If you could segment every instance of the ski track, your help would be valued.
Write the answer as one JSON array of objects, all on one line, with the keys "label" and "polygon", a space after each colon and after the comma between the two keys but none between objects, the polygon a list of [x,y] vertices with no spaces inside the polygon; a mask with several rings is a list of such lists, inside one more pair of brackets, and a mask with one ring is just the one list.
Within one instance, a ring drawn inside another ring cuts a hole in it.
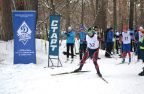
[{"label": "ski track", "polygon": [[[102,58],[98,60],[98,65],[99,63],[100,70],[103,76],[108,82],[108,84],[98,77],[97,75],[92,61],[88,59],[85,64],[82,70],[85,71],[87,70],[91,72],[76,74],[61,75],[55,76],[51,76],[51,74],[59,73],[64,72],[68,72],[72,71],[77,68],[80,61],[79,60],[79,56],[77,55],[72,63],[69,62],[65,63],[63,62],[66,60],[66,56],[62,54],[62,51],[64,51],[65,41],[61,42],[64,44],[60,47],[60,59],[62,63],[63,67],[61,67],[47,68],[47,55],[44,48],[44,41],[37,39],[36,48],[37,46],[37,64],[30,64],[24,65],[26,64],[21,64],[13,65],[13,41],[6,42],[0,42],[0,49],[7,48],[2,51],[0,51],[1,58],[0,67],[0,94],[143,94],[144,86],[144,77],[139,77],[138,74],[142,69],[143,65],[141,61],[139,62],[132,63],[129,65],[126,63],[118,65],[116,64],[122,61],[121,60],[120,58],[105,58],[104,55],[104,51],[100,50],[99,54],[100,53],[99,57]],[[55,60],[53,64],[57,64]]]}]

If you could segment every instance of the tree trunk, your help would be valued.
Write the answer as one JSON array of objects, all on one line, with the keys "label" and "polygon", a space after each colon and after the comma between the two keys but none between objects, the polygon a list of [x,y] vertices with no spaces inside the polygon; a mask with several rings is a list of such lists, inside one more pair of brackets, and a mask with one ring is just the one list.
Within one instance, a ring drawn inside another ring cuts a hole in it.
[{"label": "tree trunk", "polygon": [[[99,2],[100,6],[101,5],[99,10],[97,16],[95,23],[95,25],[100,26],[98,27],[102,28],[102,31],[105,31],[107,28],[107,7],[108,1],[106,0],[101,0],[101,2]],[[101,3],[102,4],[100,4],[100,3]]]},{"label": "tree trunk", "polygon": [[2,21],[3,35],[2,33],[3,37],[3,40],[6,41],[11,40],[13,38],[12,27],[12,21],[11,8],[11,1],[9,0],[2,0]]},{"label": "tree trunk", "polygon": [[68,27],[70,26],[70,0],[66,0],[66,31],[68,31]]},{"label": "tree trunk", "polygon": [[[101,35],[103,36],[107,28],[107,9],[108,1],[106,0],[100,0],[102,1],[98,1],[100,2],[98,3],[100,7],[99,7],[96,19],[95,21],[95,25],[99,27]],[[102,43],[101,48],[104,49],[105,47],[104,43]],[[103,39],[104,39],[104,38],[103,37]]]},{"label": "tree trunk", "polygon": [[16,10],[37,10],[38,6],[38,0],[15,0]]},{"label": "tree trunk", "polygon": [[[11,0],[2,0],[2,21],[3,35],[2,33],[3,37],[3,40],[7,41],[11,39],[13,39],[12,25],[12,21],[11,6]],[[15,2],[13,2],[15,6],[16,10],[36,10],[37,12],[38,8],[38,0],[15,0]]]},{"label": "tree trunk", "polygon": [[50,0],[51,9],[51,13],[49,14],[54,15],[55,15],[55,6],[53,2],[53,0]]},{"label": "tree trunk", "polygon": [[117,29],[117,6],[116,8],[117,4],[117,0],[113,0],[113,23],[114,21],[113,26],[114,24],[113,28],[114,26],[114,31],[118,30]]},{"label": "tree trunk", "polygon": [[142,0],[140,2],[140,25],[143,25],[144,27],[144,17],[143,19],[144,15],[144,1]]},{"label": "tree trunk", "polygon": [[134,12],[134,0],[130,0],[130,8],[129,21],[129,28],[133,28],[133,24]]},{"label": "tree trunk", "polygon": [[99,0],[96,0],[95,3],[96,7],[95,12],[96,10],[95,14],[96,12],[95,19],[94,25],[97,25],[97,19],[99,11]]},{"label": "tree trunk", "polygon": [[84,18],[84,4],[83,0],[82,1],[82,5],[81,9],[82,7],[81,16],[81,24],[83,27],[84,22],[83,24],[84,20],[83,22]]},{"label": "tree trunk", "polygon": [[137,16],[138,11],[137,13],[137,6],[136,8],[137,4],[135,1],[134,8],[134,27],[137,28],[138,24],[137,20],[138,22],[138,16],[137,18],[138,14]]}]

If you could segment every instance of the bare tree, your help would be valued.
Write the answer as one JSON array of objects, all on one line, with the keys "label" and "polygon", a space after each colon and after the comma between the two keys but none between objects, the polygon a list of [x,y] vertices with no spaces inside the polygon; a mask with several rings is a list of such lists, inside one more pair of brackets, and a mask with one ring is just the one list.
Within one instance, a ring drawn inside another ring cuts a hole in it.
[{"label": "bare tree", "polygon": [[140,0],[140,18],[139,22],[140,20],[140,25],[143,25],[144,27],[144,18],[143,20],[144,14],[144,0]]},{"label": "bare tree", "polygon": [[113,23],[114,31],[118,30],[117,29],[117,0],[113,0],[113,19],[114,25]]},{"label": "bare tree", "polygon": [[[2,21],[3,35],[3,40],[8,41],[8,40],[13,39],[12,24],[12,13],[11,15],[12,11],[11,13],[12,8],[16,10],[36,10],[37,12],[38,8],[38,0],[11,0],[13,1],[9,0],[2,0]],[[14,7],[10,6],[13,4]]]},{"label": "bare tree", "polygon": [[84,4],[83,0],[82,0],[81,4],[82,2],[81,10],[82,8],[81,15],[81,25],[85,24],[84,23],[83,19],[84,21]]},{"label": "bare tree", "polygon": [[11,4],[10,0],[2,0],[2,21],[3,35],[3,40],[7,41],[13,38],[12,27],[12,21],[11,8]]},{"label": "bare tree", "polygon": [[134,14],[134,0],[130,0],[130,9],[129,13],[130,11],[129,16],[129,28],[133,28],[133,24]]},{"label": "bare tree", "polygon": [[66,30],[67,32],[69,25],[70,27],[70,0],[66,0],[66,15],[65,13],[66,17]]},{"label": "bare tree", "polygon": [[98,12],[97,17],[95,22],[96,22],[98,23],[94,23],[101,28],[102,28],[103,31],[105,31],[107,27],[107,7],[108,1],[106,0],[101,0],[101,2],[99,2],[100,6],[100,8]]},{"label": "bare tree", "polygon": [[53,0],[50,0],[51,13],[50,14],[54,15],[55,13],[55,6]]},{"label": "bare tree", "polygon": [[15,2],[16,10],[37,10],[38,6],[38,0],[14,0]]}]

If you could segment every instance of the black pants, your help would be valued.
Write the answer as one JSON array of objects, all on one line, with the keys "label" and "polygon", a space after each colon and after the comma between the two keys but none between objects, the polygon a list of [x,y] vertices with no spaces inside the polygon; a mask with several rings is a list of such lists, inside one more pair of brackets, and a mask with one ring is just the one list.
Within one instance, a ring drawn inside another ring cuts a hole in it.
[{"label": "black pants", "polygon": [[71,47],[71,57],[73,60],[74,54],[74,50],[73,52],[74,44],[75,43],[67,43],[66,47],[67,45],[67,58],[69,58],[69,51]]},{"label": "black pants", "polygon": [[106,50],[105,55],[106,57],[110,57],[111,55],[111,54],[113,47],[113,42],[108,42],[106,45]]},{"label": "black pants", "polygon": [[85,42],[84,44],[80,44],[79,52],[80,58],[81,61],[83,56],[84,55],[87,47],[87,44]]},{"label": "black pants", "polygon": [[131,51],[133,52],[135,48],[134,47],[134,40],[131,40]]},{"label": "black pants", "polygon": [[118,55],[119,49],[119,40],[116,40],[116,51]]}]

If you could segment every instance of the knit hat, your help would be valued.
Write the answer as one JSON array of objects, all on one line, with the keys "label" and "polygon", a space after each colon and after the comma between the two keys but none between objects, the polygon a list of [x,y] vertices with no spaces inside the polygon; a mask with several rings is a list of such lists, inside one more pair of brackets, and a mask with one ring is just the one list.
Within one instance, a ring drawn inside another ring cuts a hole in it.
[{"label": "knit hat", "polygon": [[143,28],[141,25],[139,28],[140,31],[144,29]]},{"label": "knit hat", "polygon": [[70,25],[68,28],[68,31],[71,31],[72,29],[72,27]]},{"label": "knit hat", "polygon": [[88,28],[87,33],[88,35],[92,35],[94,33],[92,29],[93,28]]}]

